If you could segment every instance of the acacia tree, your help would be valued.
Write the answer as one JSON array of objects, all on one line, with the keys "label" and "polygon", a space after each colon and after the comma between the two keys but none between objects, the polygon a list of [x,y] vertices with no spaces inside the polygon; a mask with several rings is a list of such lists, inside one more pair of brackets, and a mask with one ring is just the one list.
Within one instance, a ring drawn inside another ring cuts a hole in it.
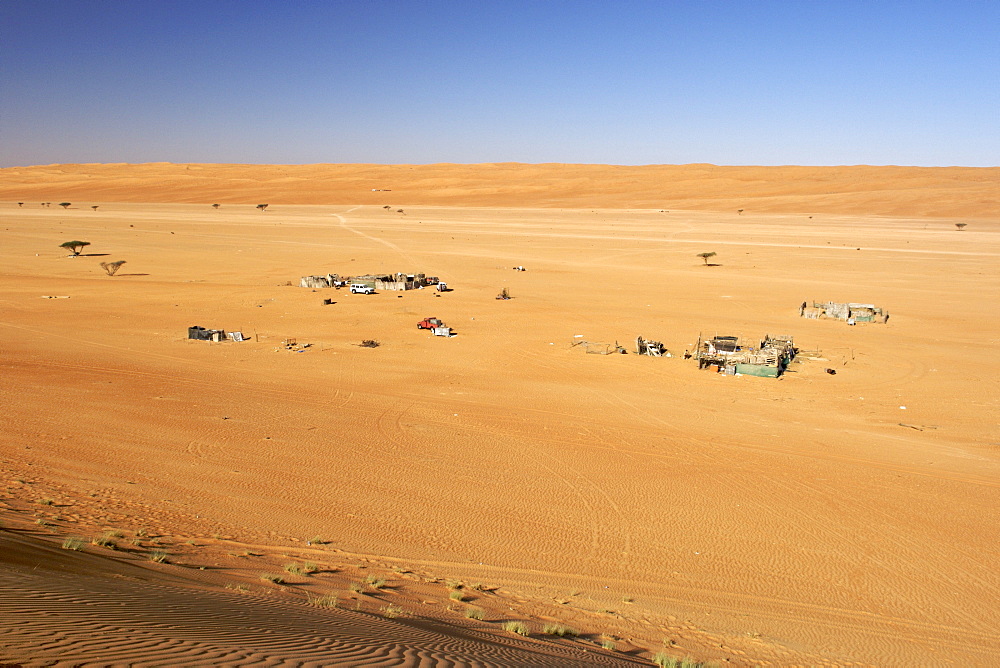
[{"label": "acacia tree", "polygon": [[63,202],[58,205],[66,209],[72,204],[69,202]]},{"label": "acacia tree", "polygon": [[967,223],[956,223],[955,225],[959,231],[963,230],[967,225]]},{"label": "acacia tree", "polygon": [[72,251],[74,256],[78,256],[83,248],[90,245],[90,242],[75,240],[62,243],[59,247]]},{"label": "acacia tree", "polygon": [[120,268],[127,261],[122,260],[108,263],[102,261],[100,265],[106,272],[109,276],[113,276]]},{"label": "acacia tree", "polygon": [[96,212],[98,208],[98,205],[95,205],[91,206],[92,210]]},{"label": "acacia tree", "polygon": [[269,205],[267,204],[259,204],[255,207],[263,212],[264,212]]},{"label": "acacia tree", "polygon": [[217,203],[216,203],[212,205],[213,208],[217,210],[221,205]]},{"label": "acacia tree", "polygon": [[717,255],[717,252],[705,252],[697,254],[697,256],[703,259],[706,266],[708,265],[708,259]]}]

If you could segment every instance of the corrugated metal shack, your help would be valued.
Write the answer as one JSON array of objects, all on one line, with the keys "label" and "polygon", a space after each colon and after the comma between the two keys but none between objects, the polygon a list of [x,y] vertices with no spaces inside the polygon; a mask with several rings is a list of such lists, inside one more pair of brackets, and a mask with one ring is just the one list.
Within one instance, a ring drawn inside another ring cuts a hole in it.
[{"label": "corrugated metal shack", "polygon": [[800,307],[800,315],[805,318],[816,319],[836,319],[846,321],[850,324],[862,322],[883,324],[888,321],[889,314],[881,308],[872,304],[856,303],[814,302],[810,307],[806,301]]},{"label": "corrugated metal shack", "polygon": [[300,287],[311,288],[324,288],[335,287],[340,281],[338,274],[327,274],[325,275],[305,276],[300,278]]},{"label": "corrugated metal shack", "polygon": [[204,340],[216,342],[220,342],[226,338],[226,331],[219,329],[210,329],[199,326],[190,326],[188,329],[188,339],[193,340]]},{"label": "corrugated metal shack", "polygon": [[757,346],[745,344],[737,336],[717,336],[703,341],[700,336],[695,355],[701,369],[708,368],[727,375],[741,374],[765,377],[778,377],[783,373],[798,351],[794,346],[792,337],[766,335]]}]

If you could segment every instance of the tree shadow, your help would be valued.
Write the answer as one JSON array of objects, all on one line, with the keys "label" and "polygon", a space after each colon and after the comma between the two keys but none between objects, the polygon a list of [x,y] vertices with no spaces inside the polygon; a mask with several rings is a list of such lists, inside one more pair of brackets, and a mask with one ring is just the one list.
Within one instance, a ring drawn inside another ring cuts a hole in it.
[{"label": "tree shadow", "polygon": [[110,255],[109,253],[90,253],[86,254],[81,254],[77,257],[102,257]]},{"label": "tree shadow", "polygon": [[151,274],[145,273],[118,273],[114,275],[117,276],[121,276],[119,277],[130,276],[147,276]]}]

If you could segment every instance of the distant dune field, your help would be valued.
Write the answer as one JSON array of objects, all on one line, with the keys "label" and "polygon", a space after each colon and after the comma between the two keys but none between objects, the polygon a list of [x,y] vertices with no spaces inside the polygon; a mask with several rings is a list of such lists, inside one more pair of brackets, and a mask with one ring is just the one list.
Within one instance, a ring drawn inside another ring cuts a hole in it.
[{"label": "distant dune field", "polygon": [[[25,167],[0,170],[0,492],[0,664],[232,664],[310,661],[340,665],[648,665],[657,652],[727,665],[996,665],[1000,660],[1000,580],[995,528],[1000,520],[1000,385],[993,362],[1000,352],[993,298],[1000,293],[999,169],[868,167],[612,167],[587,165],[265,166],[153,164]],[[801,355],[781,379],[717,375],[684,358],[700,338],[719,334],[753,338],[792,335]],[[455,290],[353,295],[344,290],[299,288],[301,275],[400,272],[437,275]],[[798,307],[812,300],[875,303],[892,315],[885,325],[802,319]],[[243,332],[243,343],[188,340],[191,325]],[[671,357],[637,356],[632,349],[637,335],[664,342]],[[415,327],[425,317],[438,316],[458,334],[444,339]],[[621,344],[630,354],[588,355],[584,343]],[[76,258],[58,246],[70,239],[90,242]],[[529,625],[527,639],[502,627],[515,620]],[[127,261],[114,277],[99,262]]]},{"label": "distant dune field", "polygon": [[634,166],[539,164],[335,165],[227,165],[154,163],[134,165],[120,164],[56,165],[0,169],[0,200],[41,202],[81,199],[125,202],[258,204],[392,204],[452,206],[678,209],[767,213],[809,213],[997,219],[1000,214],[1000,168],[937,168],[860,166],[842,167],[738,167],[701,164]]}]

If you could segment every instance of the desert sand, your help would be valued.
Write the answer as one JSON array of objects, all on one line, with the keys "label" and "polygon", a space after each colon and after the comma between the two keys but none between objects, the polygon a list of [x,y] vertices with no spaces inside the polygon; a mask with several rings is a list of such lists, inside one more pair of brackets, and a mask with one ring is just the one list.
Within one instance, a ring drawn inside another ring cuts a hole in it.
[{"label": "desert sand", "polygon": [[[994,665],[1000,661],[998,329],[995,302],[1000,293],[1000,168],[617,166],[588,165],[267,166],[157,165],[64,165],[0,169],[0,397],[0,563],[0,662],[40,665],[306,663],[348,665],[647,665],[657,652],[723,665]],[[683,357],[703,335],[792,335],[802,353],[781,379],[718,375]],[[301,275],[397,272],[437,275],[455,289],[362,295],[297,287]],[[811,300],[877,303],[891,313],[885,326],[799,318],[799,304]],[[673,357],[586,354],[580,341],[632,344],[637,335],[664,342]],[[243,332],[244,343],[187,340],[191,325]],[[458,335],[438,338],[414,326],[427,315],[443,319]],[[60,242],[89,240],[80,257],[69,257]],[[512,619],[530,625],[526,639],[501,628]],[[108,277],[98,263],[126,260],[118,275]],[[553,623],[578,632],[561,638],[542,632]]]}]

